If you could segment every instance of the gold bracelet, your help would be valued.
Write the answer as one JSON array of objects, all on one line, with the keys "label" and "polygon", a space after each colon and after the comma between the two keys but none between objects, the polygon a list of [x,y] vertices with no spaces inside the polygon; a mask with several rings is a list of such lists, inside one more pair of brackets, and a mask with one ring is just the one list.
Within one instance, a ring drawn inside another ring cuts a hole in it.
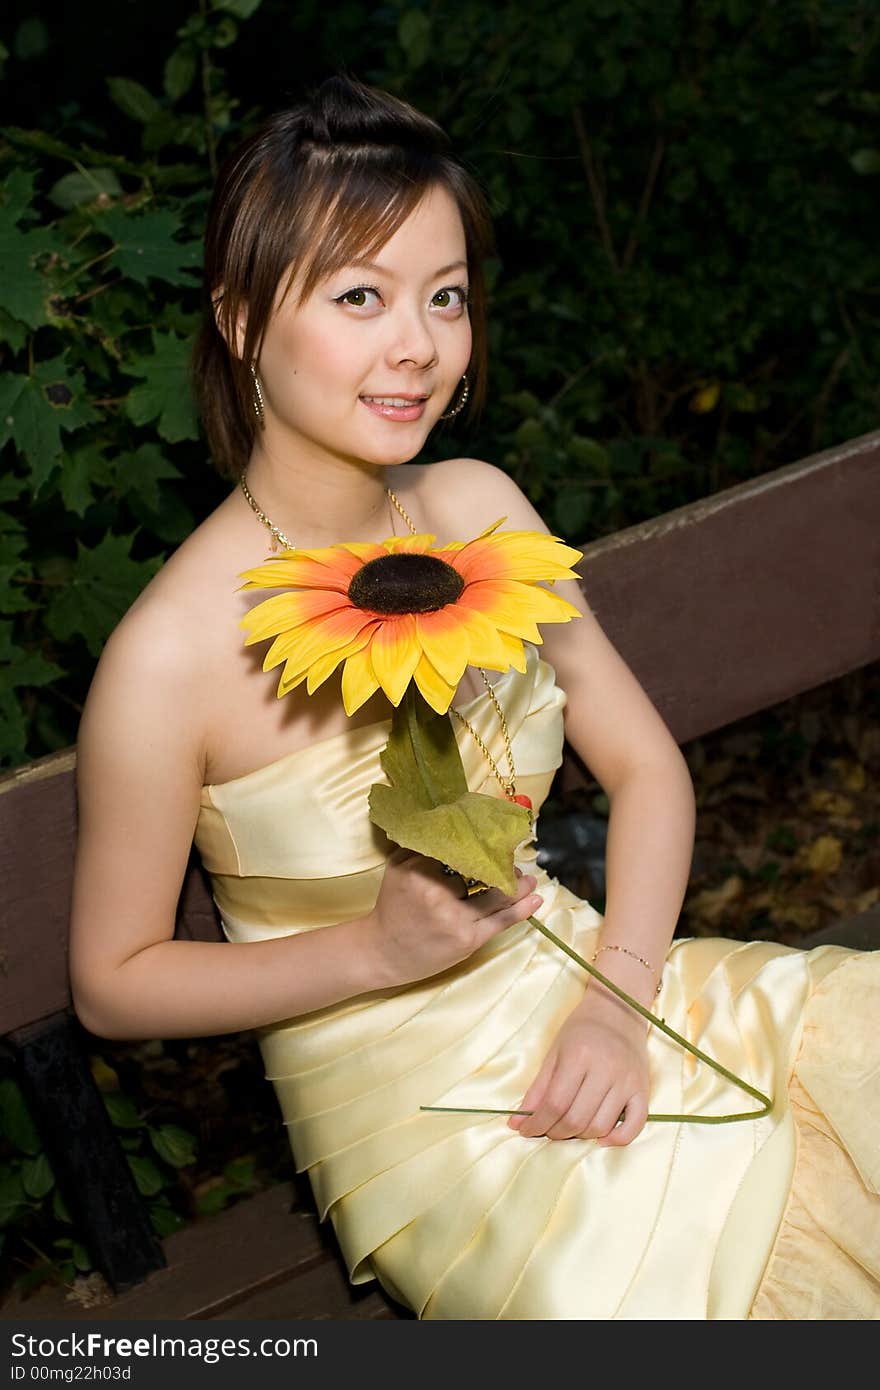
[{"label": "gold bracelet", "polygon": [[[607,944],[597,948],[592,957],[594,963],[600,953],[607,950],[620,952],[635,960],[649,970],[653,976],[655,973],[654,967],[646,960],[628,948],[620,945]],[[659,976],[655,993],[655,997],[660,993],[662,986],[662,971],[660,976]]]}]

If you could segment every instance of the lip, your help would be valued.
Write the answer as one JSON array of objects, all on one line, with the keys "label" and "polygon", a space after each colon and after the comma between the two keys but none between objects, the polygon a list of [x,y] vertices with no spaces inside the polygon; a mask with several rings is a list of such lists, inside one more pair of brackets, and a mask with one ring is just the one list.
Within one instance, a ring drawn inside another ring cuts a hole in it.
[{"label": "lip", "polygon": [[386,393],[372,393],[377,396],[385,395],[410,402],[407,406],[391,406],[363,396],[359,397],[362,404],[373,413],[385,419],[401,422],[410,422],[420,419],[423,414],[428,397],[424,393],[417,394],[391,391]]}]

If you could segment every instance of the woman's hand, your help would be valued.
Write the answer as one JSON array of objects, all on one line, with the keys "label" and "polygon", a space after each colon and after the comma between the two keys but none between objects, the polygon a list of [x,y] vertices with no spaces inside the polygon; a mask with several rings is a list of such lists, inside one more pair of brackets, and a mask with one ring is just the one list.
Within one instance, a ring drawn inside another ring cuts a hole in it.
[{"label": "woman's hand", "polygon": [[507,1123],[522,1135],[530,1137],[547,1135],[550,1139],[597,1138],[600,1146],[621,1146],[630,1143],[643,1128],[648,1114],[649,1082],[645,1026],[640,1016],[623,1008],[603,991],[588,989],[583,1002],[567,1017],[541,1067],[517,1109],[533,1111],[528,1117],[512,1116]]},{"label": "woman's hand", "polygon": [[517,890],[512,898],[493,888],[467,898],[461,876],[446,874],[437,861],[401,848],[389,856],[376,904],[366,921],[375,956],[377,978],[388,984],[401,984],[425,979],[464,960],[498,932],[529,917],[541,905],[542,898],[533,892],[537,880],[517,869]]}]

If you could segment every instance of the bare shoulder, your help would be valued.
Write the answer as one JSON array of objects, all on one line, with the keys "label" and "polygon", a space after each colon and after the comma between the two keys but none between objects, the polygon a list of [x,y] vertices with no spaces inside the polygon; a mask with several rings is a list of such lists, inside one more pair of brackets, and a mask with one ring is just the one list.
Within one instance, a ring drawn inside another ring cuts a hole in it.
[{"label": "bare shoulder", "polygon": [[460,534],[464,524],[469,534],[502,520],[502,529],[532,529],[548,531],[544,521],[515,481],[501,468],[487,461],[471,457],[456,457],[426,465],[417,470],[416,488],[427,507],[449,533]]},{"label": "bare shoulder", "polygon": [[119,756],[123,745],[129,758],[135,746],[158,757],[163,751],[196,777],[203,766],[208,715],[206,704],[218,648],[217,633],[223,617],[214,597],[217,585],[211,583],[215,548],[209,523],[204,523],[171,557],[144,589],[107,639],[92,680],[78,732],[78,759],[85,773],[94,760],[102,763]]}]

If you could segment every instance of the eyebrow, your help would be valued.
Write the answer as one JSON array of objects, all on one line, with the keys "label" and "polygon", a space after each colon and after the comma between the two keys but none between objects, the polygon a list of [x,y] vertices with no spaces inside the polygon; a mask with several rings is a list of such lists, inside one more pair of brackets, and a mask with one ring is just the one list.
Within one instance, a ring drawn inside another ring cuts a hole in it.
[{"label": "eyebrow", "polygon": [[[341,267],[342,270],[349,268],[355,268],[367,270],[394,279],[398,278],[391,269],[366,260],[353,260],[345,267]],[[433,279],[448,274],[460,268],[467,269],[467,261],[459,260],[438,269],[426,278]]]}]

